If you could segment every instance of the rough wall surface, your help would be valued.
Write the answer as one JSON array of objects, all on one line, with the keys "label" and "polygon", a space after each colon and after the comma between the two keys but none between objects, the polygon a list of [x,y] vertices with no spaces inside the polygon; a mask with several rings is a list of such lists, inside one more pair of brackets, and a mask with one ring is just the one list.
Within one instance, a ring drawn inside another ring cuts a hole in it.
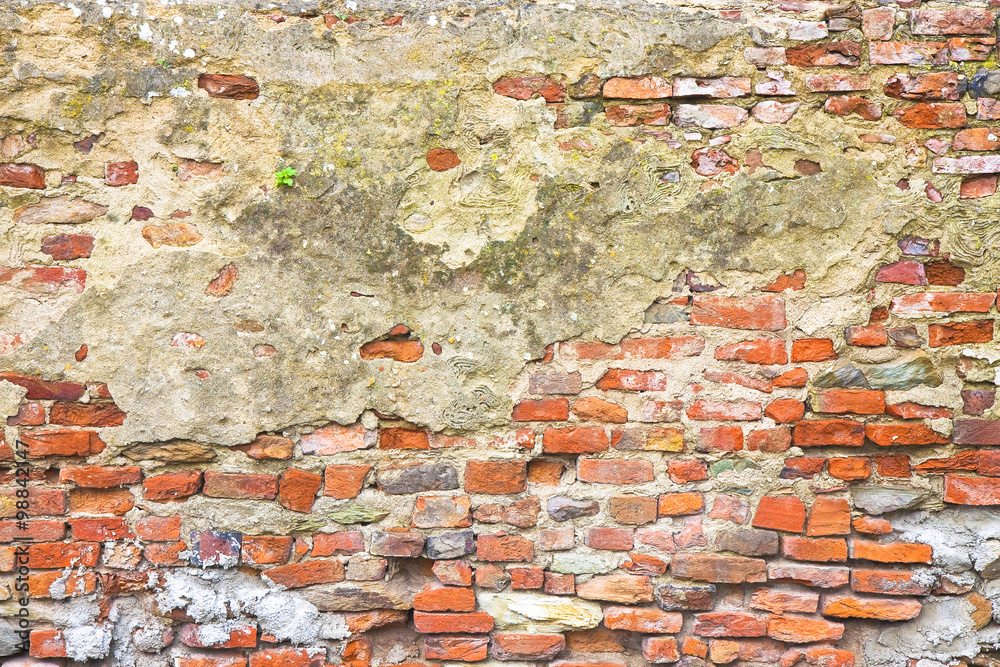
[{"label": "rough wall surface", "polygon": [[638,667],[644,663],[904,667],[1000,664],[1000,461],[1000,410],[994,405],[1000,354],[994,342],[1000,247],[995,198],[1000,162],[1000,96],[995,3],[902,1],[431,3],[354,4],[0,0],[0,410],[7,424],[0,432],[0,660],[5,666],[294,667],[476,664]]}]

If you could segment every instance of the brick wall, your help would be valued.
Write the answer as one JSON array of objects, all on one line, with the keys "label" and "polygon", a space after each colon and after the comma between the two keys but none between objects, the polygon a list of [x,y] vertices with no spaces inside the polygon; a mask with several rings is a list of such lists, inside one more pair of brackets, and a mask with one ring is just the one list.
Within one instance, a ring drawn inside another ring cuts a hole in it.
[{"label": "brick wall", "polygon": [[[6,113],[0,188],[10,251],[0,267],[0,404],[9,407],[0,439],[0,611],[5,665],[173,665],[177,667],[355,667],[493,662],[579,667],[642,665],[992,666],[999,524],[988,508],[1000,505],[1000,423],[996,400],[996,192],[1000,142],[995,7],[900,3],[785,2],[745,9],[699,8],[694,16],[728,26],[730,39],[705,59],[657,57],[627,65],[479,67],[470,88],[533,126],[533,143],[585,163],[598,141],[663,150],[654,187],[680,184],[678,215],[696,215],[751,183],[822,181],[831,211],[858,196],[839,159],[875,164],[883,206],[862,235],[827,220],[801,223],[778,216],[720,232],[669,227],[689,244],[711,246],[710,259],[664,270],[636,299],[615,302],[611,282],[587,281],[587,260],[606,252],[585,227],[544,249],[555,266],[581,265],[574,309],[551,297],[509,331],[492,296],[529,301],[533,255],[508,269],[515,296],[471,271],[448,274],[456,294],[476,294],[473,334],[431,310],[437,287],[399,290],[413,303],[382,308],[360,283],[337,274],[302,284],[293,299],[255,272],[260,256],[304,264],[294,249],[316,240],[292,235],[255,248],[211,212],[251,191],[262,209],[283,189],[242,178],[240,159],[173,145],[164,153],[137,148],[164,138],[164,126],[133,127],[132,155],[113,124],[56,132],[37,109]],[[178,70],[214,129],[244,112],[283,114],[313,96],[240,66],[235,59]],[[438,25],[436,14],[325,11],[248,13],[265,30],[303,29],[334,43]],[[567,337],[537,336],[505,376],[470,339],[480,336],[501,347],[539,320],[588,318],[588,311],[627,323],[612,336],[592,322]],[[477,180],[494,158],[472,169],[470,143],[444,132],[418,151],[410,177]],[[767,246],[796,224],[816,224],[816,242],[772,269]],[[329,300],[365,301],[357,321],[306,323]],[[348,380],[316,366],[327,338],[340,339]],[[649,245],[622,250],[625,277],[658,258],[652,231]],[[320,200],[326,171],[318,162],[299,170],[304,199]],[[154,297],[143,298],[143,262],[171,262]],[[19,597],[33,611],[27,652],[14,640]],[[266,222],[280,231],[294,216],[323,217],[295,200]],[[100,22],[92,6],[81,20],[60,9],[56,35]],[[212,394],[254,402],[251,415],[230,413]],[[754,202],[731,195],[721,216],[737,219]],[[392,258],[383,274],[418,273],[408,256]],[[263,384],[243,364],[282,363]],[[366,221],[344,194],[338,220]],[[280,332],[313,326],[299,350]],[[215,339],[208,331],[224,318],[238,338]],[[94,88],[85,104],[114,103],[116,93]],[[745,262],[732,237],[761,242]],[[31,35],[40,19],[26,16],[18,34]],[[377,133],[391,138],[390,118],[379,118]],[[400,183],[403,167],[391,166],[385,180]],[[255,179],[272,170],[247,160]],[[337,165],[361,181],[360,166]]]}]

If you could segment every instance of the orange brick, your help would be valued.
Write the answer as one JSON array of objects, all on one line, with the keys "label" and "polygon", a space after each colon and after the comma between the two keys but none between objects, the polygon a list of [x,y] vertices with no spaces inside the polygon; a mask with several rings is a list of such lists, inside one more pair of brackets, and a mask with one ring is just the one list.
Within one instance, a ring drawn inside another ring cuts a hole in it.
[{"label": "orange brick", "polygon": [[752,524],[755,527],[801,533],[804,529],[805,521],[805,507],[803,502],[795,496],[765,496],[760,499]]}]

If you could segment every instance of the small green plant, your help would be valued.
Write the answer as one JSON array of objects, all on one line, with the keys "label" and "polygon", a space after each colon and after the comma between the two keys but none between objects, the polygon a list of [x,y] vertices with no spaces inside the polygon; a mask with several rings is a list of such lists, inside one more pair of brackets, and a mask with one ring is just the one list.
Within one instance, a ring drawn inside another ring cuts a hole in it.
[{"label": "small green plant", "polygon": [[294,178],[298,172],[293,168],[287,167],[275,172],[275,187],[294,187]]}]

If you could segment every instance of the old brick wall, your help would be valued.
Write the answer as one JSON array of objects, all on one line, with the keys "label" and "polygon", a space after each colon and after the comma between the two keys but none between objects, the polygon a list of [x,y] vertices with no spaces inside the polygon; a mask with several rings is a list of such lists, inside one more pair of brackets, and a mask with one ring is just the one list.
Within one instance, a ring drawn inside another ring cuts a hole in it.
[{"label": "old brick wall", "polygon": [[182,667],[421,667],[452,664],[638,667],[645,664],[930,667],[1000,663],[1000,410],[995,403],[1000,354],[995,342],[1000,233],[995,195],[1000,164],[1000,96],[996,3],[905,0],[534,4],[130,3],[0,2],[0,412],[0,661],[3,665]]}]

